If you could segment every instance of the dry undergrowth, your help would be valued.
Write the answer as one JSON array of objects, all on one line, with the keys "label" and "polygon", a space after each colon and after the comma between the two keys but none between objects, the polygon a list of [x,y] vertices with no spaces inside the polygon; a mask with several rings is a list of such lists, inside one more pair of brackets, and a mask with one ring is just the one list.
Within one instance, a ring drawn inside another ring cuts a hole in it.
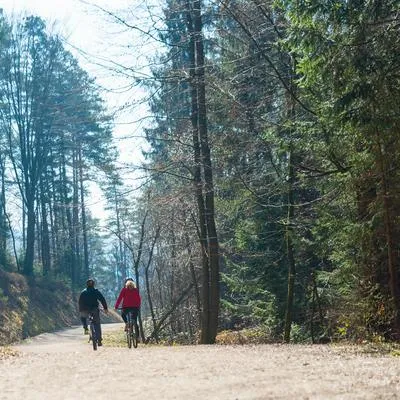
[{"label": "dry undergrowth", "polygon": [[398,357],[400,356],[400,343],[375,343],[369,342],[362,345],[356,347],[357,351],[361,353],[365,353],[378,356],[389,355],[393,356]]},{"label": "dry undergrowth", "polygon": [[234,331],[230,330],[221,331],[217,336],[216,340],[216,344],[227,345],[260,344],[273,343],[271,336],[268,332],[256,327],[257,328],[251,328]]},{"label": "dry undergrowth", "polygon": [[15,357],[19,355],[19,353],[15,350],[9,347],[6,347],[0,346],[0,360],[7,359],[5,358]]},{"label": "dry undergrowth", "polygon": [[[240,331],[223,331],[219,333],[216,339],[216,344],[223,345],[229,345],[260,344],[271,343],[273,342],[270,337],[263,331],[259,329],[245,329]],[[116,331],[104,332],[103,337],[105,345],[111,347],[126,347],[126,338],[123,329]],[[177,336],[173,340],[164,338],[159,340],[158,345],[182,345],[193,344],[197,343]],[[152,340],[149,344],[155,344]]]}]

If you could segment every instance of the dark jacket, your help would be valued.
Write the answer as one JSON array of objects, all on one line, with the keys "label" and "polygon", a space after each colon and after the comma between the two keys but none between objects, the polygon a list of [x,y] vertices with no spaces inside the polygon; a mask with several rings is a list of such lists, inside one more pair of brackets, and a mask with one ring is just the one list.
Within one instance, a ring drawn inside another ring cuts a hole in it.
[{"label": "dark jacket", "polygon": [[82,291],[79,298],[79,311],[83,312],[87,312],[98,308],[99,302],[103,305],[104,311],[108,309],[106,301],[104,297],[99,290],[92,287],[89,287]]}]

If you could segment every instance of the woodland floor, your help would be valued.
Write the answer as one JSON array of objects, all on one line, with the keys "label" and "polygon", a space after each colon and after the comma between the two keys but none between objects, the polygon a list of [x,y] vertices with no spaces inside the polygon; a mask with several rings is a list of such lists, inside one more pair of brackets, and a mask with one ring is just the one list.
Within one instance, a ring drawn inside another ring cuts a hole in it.
[{"label": "woodland floor", "polygon": [[[77,327],[53,333],[43,334],[0,352],[0,400],[55,399],[59,400],[114,399],[168,400],[173,399],[198,400],[297,399],[400,399],[400,358],[392,355],[373,354],[358,346],[313,345],[287,345],[225,346],[221,345],[207,346],[157,346],[140,344],[136,350],[113,346],[105,340],[103,347],[94,352],[82,333],[82,329]],[[105,331],[121,330],[121,324],[102,325]]]}]

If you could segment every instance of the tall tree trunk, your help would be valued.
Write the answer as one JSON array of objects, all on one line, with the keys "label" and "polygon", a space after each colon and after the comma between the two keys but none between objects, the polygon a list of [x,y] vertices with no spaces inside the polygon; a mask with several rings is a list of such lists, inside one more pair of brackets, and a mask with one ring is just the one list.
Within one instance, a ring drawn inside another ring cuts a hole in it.
[{"label": "tall tree trunk", "polygon": [[6,207],[6,198],[5,193],[6,189],[5,182],[5,163],[4,159],[0,154],[0,265],[4,267],[6,265],[7,255],[7,242],[8,230],[6,212],[7,214]]},{"label": "tall tree trunk", "polygon": [[79,179],[80,193],[80,197],[81,215],[82,225],[81,230],[82,228],[83,248],[84,256],[83,261],[84,265],[83,266],[83,272],[85,277],[90,276],[89,253],[88,247],[87,228],[87,223],[85,203],[84,189],[83,168],[82,153],[82,149],[79,145],[78,156]]},{"label": "tall tree trunk", "polygon": [[[185,223],[184,230],[184,234],[185,246],[188,253],[189,259],[189,269],[194,287],[195,296],[196,300],[196,307],[199,317],[201,314],[201,299],[199,286],[194,264],[192,260],[193,260],[192,251],[187,230],[186,224]],[[185,221],[186,220],[186,216],[184,216],[183,220]],[[201,323],[201,317],[198,322]]]},{"label": "tall tree trunk", "polygon": [[203,170],[205,185],[205,213],[208,242],[208,250],[210,274],[209,279],[210,288],[209,293],[209,330],[206,344],[207,343],[211,344],[215,342],[218,326],[220,292],[219,253],[219,246],[215,221],[214,191],[212,163],[208,137],[206,98],[205,68],[203,31],[201,11],[201,0],[195,0],[193,3],[193,23],[194,31],[195,51],[198,105],[198,125],[201,153],[201,163]]},{"label": "tall tree trunk", "polygon": [[50,236],[48,222],[46,203],[46,191],[44,188],[43,178],[40,182],[40,200],[41,222],[41,248],[43,271],[43,275],[46,276],[50,274],[51,268],[50,242]]},{"label": "tall tree trunk", "polygon": [[72,234],[71,240],[72,244],[72,252],[71,256],[72,266],[71,276],[72,284],[77,284],[82,272],[81,263],[80,238],[80,232],[79,209],[79,174],[78,157],[77,150],[74,150],[73,163],[73,198],[72,221],[73,223],[71,232]]},{"label": "tall tree trunk", "polygon": [[[292,129],[289,127],[288,138],[289,143],[288,158],[287,206],[286,235],[286,252],[288,269],[287,288],[287,294],[284,329],[284,340],[287,344],[290,340],[290,335],[291,331],[293,314],[294,294],[296,271],[296,267],[294,255],[293,240],[294,196],[294,186],[296,178],[294,164],[294,141]],[[292,79],[290,78],[287,87],[286,97],[287,113],[287,120],[289,124],[294,123],[296,116],[295,103],[296,89],[296,85]],[[296,68],[295,58],[289,57],[288,64],[288,76],[292,77]]]},{"label": "tall tree trunk", "polygon": [[49,201],[50,204],[49,209],[50,231],[51,231],[50,242],[50,253],[52,254],[53,270],[54,275],[58,277],[60,266],[60,256],[61,252],[59,252],[59,237],[60,233],[59,228],[59,220],[60,216],[58,210],[59,212],[59,207],[56,200],[57,198],[56,185],[55,180],[53,174],[52,174],[50,182],[50,186],[54,189],[51,192],[51,197]]},{"label": "tall tree trunk", "polygon": [[0,266],[4,267],[7,263],[7,238],[9,234],[11,237],[13,251],[17,267],[17,271],[20,272],[21,268],[20,261],[17,249],[16,240],[9,215],[7,214],[6,199],[5,166],[4,162],[2,160],[1,171],[1,181],[0,185],[1,189],[0,196]]},{"label": "tall tree trunk", "polygon": [[[139,291],[140,291],[139,276],[139,266],[141,261],[141,257],[143,252],[143,247],[145,235],[145,231],[146,221],[148,215],[148,211],[146,211],[141,224],[141,228],[137,257],[135,257],[133,246],[132,244],[129,245],[132,253],[132,258],[134,262],[134,271],[136,284]],[[139,322],[139,327],[142,340],[143,342],[145,339],[143,327],[143,323],[140,312],[139,314],[138,320]]]},{"label": "tall tree trunk", "polygon": [[399,259],[395,244],[393,223],[394,217],[392,214],[391,195],[391,189],[388,182],[388,170],[382,149],[384,145],[381,140],[379,131],[377,131],[377,145],[378,167],[380,175],[381,185],[381,191],[383,207],[384,228],[386,239],[387,267],[388,266],[389,279],[388,283],[393,302],[394,312],[393,328],[392,337],[397,340],[400,339],[400,299],[399,276]]},{"label": "tall tree trunk", "polygon": [[293,184],[295,179],[293,162],[292,145],[290,145],[288,161],[289,162],[288,193],[288,206],[286,226],[286,245],[288,268],[287,296],[285,317],[284,334],[284,341],[288,343],[290,340],[290,336],[292,321],[292,316],[294,296],[294,289],[296,270],[293,247],[292,236],[292,228],[294,213]]},{"label": "tall tree trunk", "polygon": [[191,116],[193,131],[194,160],[195,164],[194,181],[199,212],[202,258],[203,281],[202,288],[202,325],[200,342],[204,344],[214,344],[217,333],[219,309],[219,246],[215,222],[214,192],[212,166],[208,137],[206,101],[205,72],[204,47],[202,29],[201,2],[196,0],[188,4],[187,22],[189,35],[189,48],[191,87],[191,97],[192,105]]},{"label": "tall tree trunk", "polygon": [[36,220],[34,204],[34,200],[32,198],[27,200],[26,214],[27,218],[26,239],[26,245],[24,263],[23,270],[24,274],[28,276],[32,276],[34,272],[33,268],[34,262],[34,257],[35,235],[35,224]]},{"label": "tall tree trunk", "polygon": [[150,285],[149,272],[152,261],[155,246],[159,236],[161,229],[162,228],[158,227],[154,238],[152,243],[148,260],[145,269],[145,281],[147,294],[147,298],[154,330],[155,334],[155,339],[158,344],[158,335],[156,331],[156,324],[157,326],[156,320],[155,313],[153,305],[151,289]]},{"label": "tall tree trunk", "polygon": [[205,207],[203,193],[203,185],[201,173],[201,150],[199,136],[199,126],[198,121],[199,117],[198,104],[198,86],[196,70],[196,46],[194,32],[194,27],[191,12],[191,6],[188,0],[187,6],[188,10],[187,16],[189,35],[189,57],[190,61],[189,66],[191,89],[191,119],[193,134],[194,164],[193,179],[198,210],[200,243],[201,250],[202,270],[202,293],[201,330],[200,343],[204,344],[208,343],[210,325],[209,316],[210,289],[209,286],[210,276],[209,267],[208,246],[206,220],[205,215]]},{"label": "tall tree trunk", "polygon": [[[125,247],[123,241],[119,239],[118,244],[118,249],[117,258],[118,256],[117,265],[117,272],[116,276],[117,282],[117,286],[122,286],[124,279],[128,276],[128,271],[125,254]],[[120,238],[122,235],[120,215],[119,197],[115,186],[114,188],[114,194],[115,214],[117,229],[117,234]]]},{"label": "tall tree trunk", "polygon": [[64,154],[62,154],[61,176],[61,180],[62,196],[61,206],[62,236],[64,240],[60,245],[62,248],[62,272],[72,280],[73,276],[74,263],[73,258],[74,245],[73,240],[73,230],[72,211],[71,207],[72,203],[69,198],[68,191],[68,180],[66,168],[66,162]]}]

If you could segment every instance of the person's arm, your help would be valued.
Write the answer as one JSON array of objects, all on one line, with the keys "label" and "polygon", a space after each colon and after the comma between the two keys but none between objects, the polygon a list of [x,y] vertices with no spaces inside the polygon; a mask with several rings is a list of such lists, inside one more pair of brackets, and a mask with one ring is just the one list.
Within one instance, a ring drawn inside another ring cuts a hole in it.
[{"label": "person's arm", "polygon": [[83,293],[82,291],[79,297],[78,304],[79,311],[84,311],[84,300],[83,302],[84,298]]},{"label": "person's arm", "polygon": [[104,297],[100,291],[97,291],[98,295],[98,299],[101,303],[104,309],[104,311],[107,311],[108,309],[107,303]]},{"label": "person's arm", "polygon": [[120,292],[120,293],[116,302],[114,308],[117,309],[119,305],[123,298],[124,294],[124,287]]}]

